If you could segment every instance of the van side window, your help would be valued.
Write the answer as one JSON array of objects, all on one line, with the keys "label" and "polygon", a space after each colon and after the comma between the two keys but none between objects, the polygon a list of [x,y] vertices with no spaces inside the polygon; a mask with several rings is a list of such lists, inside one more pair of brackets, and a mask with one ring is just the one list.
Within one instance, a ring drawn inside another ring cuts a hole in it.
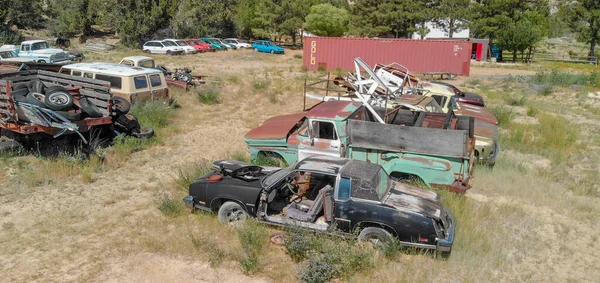
[{"label": "van side window", "polygon": [[159,74],[154,74],[156,75],[150,75],[150,79],[151,85],[152,87],[156,87],[161,86],[162,83],[161,78]]},{"label": "van side window", "polygon": [[133,78],[134,82],[134,85],[136,89],[141,89],[146,88],[148,87],[148,83],[146,77],[144,76],[138,76],[140,77],[135,77]]},{"label": "van side window", "polygon": [[60,73],[69,75],[71,74],[71,70],[67,68],[60,68],[62,69],[58,72]]},{"label": "van side window", "polygon": [[24,51],[29,51],[30,49],[30,45],[28,44],[24,45],[22,47],[23,52]]},{"label": "van side window", "polygon": [[330,122],[317,121],[313,121],[312,124],[313,128],[313,132],[316,138],[326,139],[333,140],[337,140],[337,134],[336,134],[334,125]]},{"label": "van side window", "polygon": [[85,73],[84,72],[83,77],[88,78],[93,78],[93,74],[91,73]]},{"label": "van side window", "polygon": [[130,66],[134,66],[134,65],[133,61],[129,60],[124,60],[120,63],[122,64]]},{"label": "van side window", "polygon": [[74,76],[81,76],[82,73],[79,71],[73,71],[72,74]]},{"label": "van side window", "polygon": [[121,89],[122,87],[122,78],[120,77],[111,76],[99,74],[96,74],[96,79],[98,80],[107,81],[111,83],[111,88],[114,89]]}]

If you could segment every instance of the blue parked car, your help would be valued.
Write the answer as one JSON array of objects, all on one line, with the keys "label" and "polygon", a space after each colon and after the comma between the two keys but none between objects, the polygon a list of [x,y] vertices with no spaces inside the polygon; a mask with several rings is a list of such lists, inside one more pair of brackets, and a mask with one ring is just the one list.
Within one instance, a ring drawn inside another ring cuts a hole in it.
[{"label": "blue parked car", "polygon": [[272,44],[270,41],[266,40],[257,40],[252,43],[252,48],[259,52],[263,52],[272,53],[282,54],[284,53],[284,49],[282,47]]}]

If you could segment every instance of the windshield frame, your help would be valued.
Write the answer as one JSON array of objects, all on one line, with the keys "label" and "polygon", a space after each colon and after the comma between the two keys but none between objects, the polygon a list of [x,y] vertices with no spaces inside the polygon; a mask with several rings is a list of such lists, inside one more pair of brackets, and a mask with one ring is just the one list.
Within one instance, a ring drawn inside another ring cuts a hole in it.
[{"label": "windshield frame", "polygon": [[265,189],[266,189],[272,186],[280,181],[293,172],[294,170],[292,166],[288,167],[285,167],[268,173],[261,181],[261,186]]}]

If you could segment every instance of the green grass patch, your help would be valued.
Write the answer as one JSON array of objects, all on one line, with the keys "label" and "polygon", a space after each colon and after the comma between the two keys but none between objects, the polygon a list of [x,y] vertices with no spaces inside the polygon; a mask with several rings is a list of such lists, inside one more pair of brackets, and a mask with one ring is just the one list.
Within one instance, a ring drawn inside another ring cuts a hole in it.
[{"label": "green grass patch", "polygon": [[187,192],[189,190],[189,186],[199,178],[207,174],[211,171],[211,164],[207,162],[201,162],[203,163],[196,164],[190,167],[182,168],[178,169],[177,176],[175,182],[180,190]]},{"label": "green grass patch", "polygon": [[533,107],[528,107],[527,112],[527,116],[531,117],[535,117],[539,112],[539,110],[537,108]]},{"label": "green grass patch", "polygon": [[158,209],[165,215],[171,217],[175,217],[180,215],[183,211],[183,204],[181,199],[177,199],[176,197],[166,195],[162,195],[159,199],[158,204]]},{"label": "green grass patch", "polygon": [[596,87],[600,85],[600,73],[594,71],[590,74],[577,74],[569,73],[557,70],[553,70],[549,72],[538,72],[532,77],[531,82],[539,84],[554,86],[568,87],[574,85],[591,86]]},{"label": "green grass patch", "polygon": [[539,94],[543,96],[548,96],[553,94],[554,90],[552,86],[544,86],[538,91],[538,95]]},{"label": "green grass patch", "polygon": [[260,258],[266,245],[268,240],[267,233],[267,228],[255,221],[249,220],[244,222],[242,226],[237,228],[238,238],[242,247],[242,252],[238,259],[240,266],[245,274],[251,274],[257,272],[261,267]]},{"label": "green grass patch", "polygon": [[297,59],[302,59],[303,58],[302,54],[294,54],[294,56],[293,57]]},{"label": "green grass patch", "polygon": [[505,126],[509,124],[515,117],[516,115],[513,111],[513,110],[508,107],[504,105],[495,105],[490,107],[490,109],[496,117],[500,126]]},{"label": "green grass patch", "polygon": [[203,104],[211,105],[220,104],[222,101],[220,94],[221,96],[221,89],[217,87],[202,87],[196,94],[199,102]]},{"label": "green grass patch", "polygon": [[129,112],[137,118],[141,125],[153,127],[156,130],[163,128],[169,125],[170,120],[174,116],[176,111],[174,108],[170,107],[162,101],[153,101],[151,102],[134,104]]},{"label": "green grass patch", "polygon": [[505,96],[504,99],[508,105],[513,106],[524,106],[527,100],[527,96],[525,95],[521,95],[521,96],[517,98],[512,96]]},{"label": "green grass patch", "polygon": [[267,79],[257,79],[252,82],[252,87],[256,90],[260,90],[265,89],[270,86],[271,81]]}]

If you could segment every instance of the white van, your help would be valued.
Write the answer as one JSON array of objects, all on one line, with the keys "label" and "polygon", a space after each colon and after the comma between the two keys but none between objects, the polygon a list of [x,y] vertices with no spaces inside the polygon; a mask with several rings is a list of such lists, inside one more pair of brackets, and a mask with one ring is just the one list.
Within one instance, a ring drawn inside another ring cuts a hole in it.
[{"label": "white van", "polygon": [[90,63],[79,63],[66,65],[61,68],[60,73],[69,74],[75,76],[80,76],[110,82],[111,86],[111,91],[113,94],[124,98],[131,102],[140,102],[157,99],[168,99],[169,95],[169,90],[163,73],[160,70],[123,65],[123,64],[95,62]]}]

